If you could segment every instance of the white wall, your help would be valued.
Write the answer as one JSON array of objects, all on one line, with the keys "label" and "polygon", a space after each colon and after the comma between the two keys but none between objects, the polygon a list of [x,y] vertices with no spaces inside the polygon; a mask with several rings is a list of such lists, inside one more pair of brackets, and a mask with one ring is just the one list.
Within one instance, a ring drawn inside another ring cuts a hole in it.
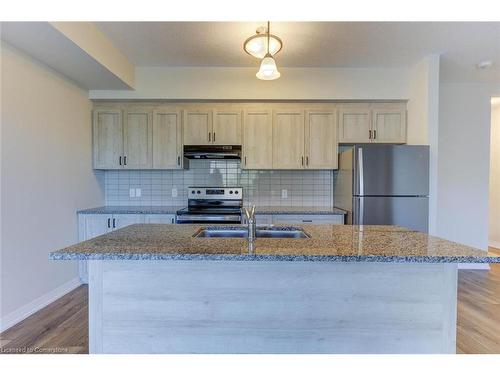
[{"label": "white wall", "polygon": [[164,67],[135,67],[135,90],[127,91],[90,90],[90,99],[217,99],[266,100],[270,99],[285,100],[303,99],[320,100],[349,99],[408,99],[408,85],[409,69],[343,69],[321,68],[280,68],[283,77],[275,81],[260,81],[255,76],[258,67],[253,68],[187,67],[172,68]]},{"label": "white wall", "polygon": [[438,172],[438,138],[439,116],[439,79],[440,59],[439,55],[429,55],[414,66],[411,73],[409,86],[408,117],[407,144],[430,144],[429,193],[429,234],[436,234],[437,226],[436,222],[437,216],[438,186],[437,188]]},{"label": "white wall", "polygon": [[486,250],[488,245],[488,210],[490,146],[491,97],[500,94],[500,86],[491,84],[443,83],[440,88],[439,131],[438,188],[437,236]]},{"label": "white wall", "polygon": [[77,278],[77,263],[49,261],[48,256],[49,252],[77,242],[77,209],[104,204],[103,187],[91,167],[91,103],[88,99],[88,93],[52,71],[34,61],[6,44],[2,43],[1,52],[1,125],[2,129],[1,148],[1,246],[1,314],[4,326],[34,303],[40,303],[55,290]]},{"label": "white wall", "polygon": [[489,245],[500,249],[500,98],[495,98],[492,102],[491,120],[490,163],[490,176],[489,205]]}]

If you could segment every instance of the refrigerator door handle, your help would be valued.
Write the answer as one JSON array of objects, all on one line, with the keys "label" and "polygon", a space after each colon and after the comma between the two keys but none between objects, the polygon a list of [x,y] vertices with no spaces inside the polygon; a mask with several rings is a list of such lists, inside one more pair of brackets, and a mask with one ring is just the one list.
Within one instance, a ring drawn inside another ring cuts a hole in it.
[{"label": "refrigerator door handle", "polygon": [[358,225],[363,225],[364,219],[364,197],[360,197],[359,200],[358,220]]},{"label": "refrigerator door handle", "polygon": [[362,196],[364,195],[364,180],[363,161],[363,150],[360,146],[360,148],[358,148],[358,171],[359,177],[358,175],[359,187],[359,195]]}]

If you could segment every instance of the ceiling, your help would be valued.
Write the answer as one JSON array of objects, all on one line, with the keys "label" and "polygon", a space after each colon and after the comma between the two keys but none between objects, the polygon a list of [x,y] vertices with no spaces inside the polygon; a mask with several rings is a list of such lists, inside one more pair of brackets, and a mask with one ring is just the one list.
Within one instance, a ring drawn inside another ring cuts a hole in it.
[{"label": "ceiling", "polygon": [[[276,57],[278,66],[295,67],[349,67],[353,68],[372,67],[406,67],[414,64],[428,54],[441,54],[441,78],[446,81],[500,82],[500,23],[477,22],[473,23],[355,22],[271,22],[271,32],[283,39],[284,47]],[[111,40],[131,62],[138,66],[208,66],[257,67],[259,61],[243,52],[242,45],[244,40],[255,33],[257,27],[266,24],[262,22],[101,22],[95,23]],[[494,60],[493,68],[479,71],[474,65],[483,60]]]}]

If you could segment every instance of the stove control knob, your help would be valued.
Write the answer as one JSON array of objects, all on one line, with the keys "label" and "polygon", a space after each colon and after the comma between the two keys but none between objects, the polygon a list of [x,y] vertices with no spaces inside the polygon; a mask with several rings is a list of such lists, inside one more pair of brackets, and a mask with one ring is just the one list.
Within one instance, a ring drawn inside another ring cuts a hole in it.
[{"label": "stove control knob", "polygon": [[233,194],[233,191],[231,190],[230,189],[229,194]]},{"label": "stove control knob", "polygon": [[201,194],[201,190],[200,192],[198,189],[197,194]]},{"label": "stove control knob", "polygon": [[194,194],[195,194],[195,190],[192,190],[191,193]]}]

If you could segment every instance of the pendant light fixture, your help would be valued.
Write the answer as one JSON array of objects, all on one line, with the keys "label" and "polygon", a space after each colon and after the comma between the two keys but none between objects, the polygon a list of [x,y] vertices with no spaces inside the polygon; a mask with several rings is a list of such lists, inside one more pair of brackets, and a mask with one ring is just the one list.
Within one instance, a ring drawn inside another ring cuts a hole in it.
[{"label": "pendant light fixture", "polygon": [[268,24],[267,29],[264,27],[260,27],[256,30],[256,34],[247,39],[244,43],[243,47],[246,53],[257,58],[261,59],[265,57],[268,52],[273,56],[279,52],[282,48],[283,44],[281,39],[275,35],[270,34],[269,25],[269,21]]},{"label": "pendant light fixture", "polygon": [[260,68],[256,75],[257,78],[263,80],[273,80],[278,79],[281,75],[277,68],[276,63],[273,57],[270,52],[270,22],[268,22],[267,33],[267,53],[261,62]]},{"label": "pendant light fixture", "polygon": [[256,75],[257,78],[263,80],[273,80],[278,79],[281,75],[277,68],[276,63],[273,56],[281,50],[282,46],[282,42],[280,38],[270,33],[270,22],[268,21],[267,26],[267,30],[262,30],[263,28],[257,29],[257,34],[247,39],[244,44],[244,50],[251,55],[262,59],[259,70]]}]

